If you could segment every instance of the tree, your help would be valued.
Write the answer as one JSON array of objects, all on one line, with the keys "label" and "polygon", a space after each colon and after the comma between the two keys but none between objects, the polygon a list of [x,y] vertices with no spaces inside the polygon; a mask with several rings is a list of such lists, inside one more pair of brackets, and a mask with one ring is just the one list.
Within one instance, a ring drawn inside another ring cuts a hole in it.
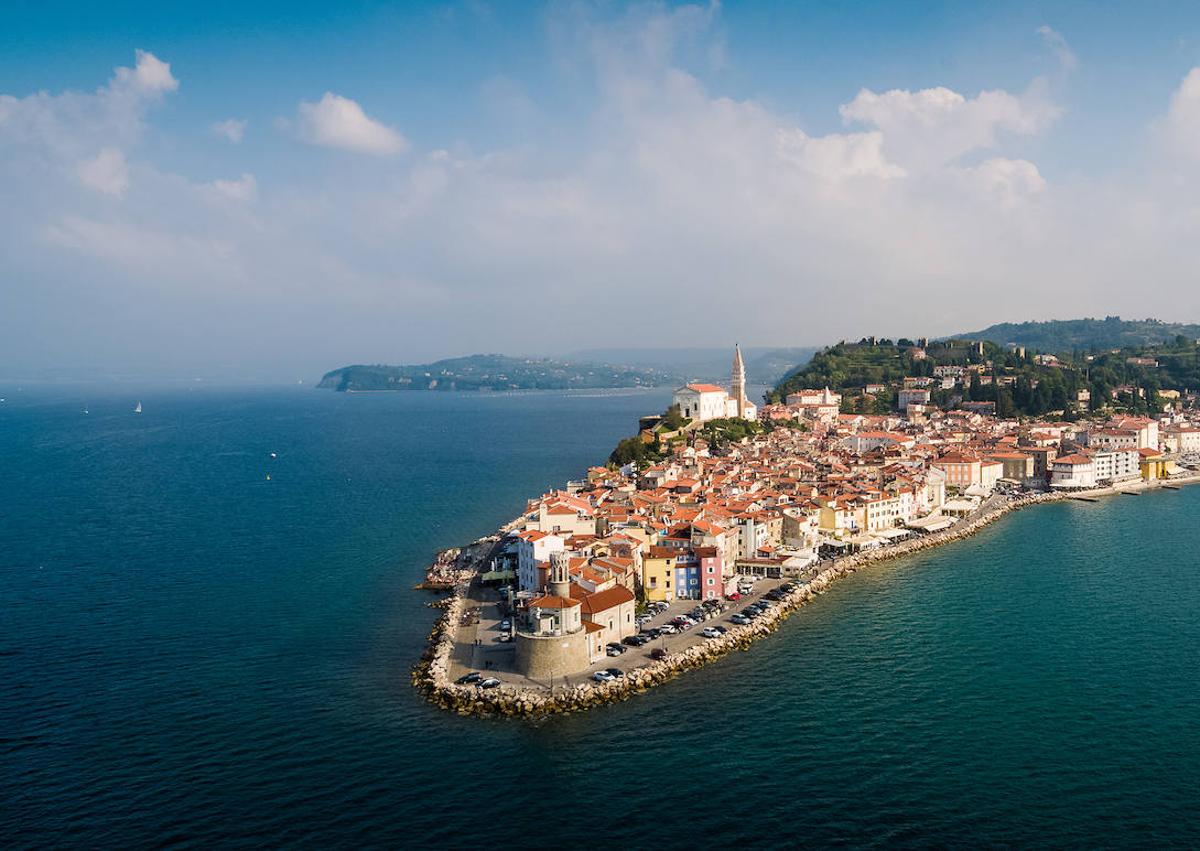
[{"label": "tree", "polygon": [[671,404],[665,413],[663,420],[663,424],[671,431],[676,431],[682,428],[688,421],[683,417],[679,404]]}]

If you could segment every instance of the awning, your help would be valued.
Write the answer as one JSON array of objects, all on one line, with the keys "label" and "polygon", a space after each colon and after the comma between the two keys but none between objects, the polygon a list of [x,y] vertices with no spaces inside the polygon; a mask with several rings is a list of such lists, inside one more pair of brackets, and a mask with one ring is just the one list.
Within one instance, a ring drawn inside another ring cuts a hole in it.
[{"label": "awning", "polygon": [[935,532],[949,527],[953,525],[955,520],[938,515],[932,515],[925,517],[919,518],[909,521],[907,525],[910,528],[926,532]]}]

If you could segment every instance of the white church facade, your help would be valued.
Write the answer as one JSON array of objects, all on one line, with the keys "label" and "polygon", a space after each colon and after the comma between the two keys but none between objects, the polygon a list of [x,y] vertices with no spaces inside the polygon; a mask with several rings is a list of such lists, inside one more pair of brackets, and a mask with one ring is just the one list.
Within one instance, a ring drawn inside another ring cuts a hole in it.
[{"label": "white church facade", "polygon": [[722,418],[733,418],[756,419],[758,409],[745,398],[745,369],[739,346],[735,345],[735,351],[731,374],[731,384],[729,392],[717,385],[700,383],[688,384],[675,390],[673,394],[673,404],[678,406],[683,416],[699,422]]}]

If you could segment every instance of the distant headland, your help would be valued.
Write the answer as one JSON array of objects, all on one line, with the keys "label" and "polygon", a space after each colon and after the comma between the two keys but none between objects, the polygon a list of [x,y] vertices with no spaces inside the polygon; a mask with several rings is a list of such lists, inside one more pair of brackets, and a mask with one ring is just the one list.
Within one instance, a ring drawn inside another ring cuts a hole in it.
[{"label": "distant headland", "polygon": [[[477,354],[412,365],[350,365],[325,373],[317,387],[345,392],[403,391],[407,390],[478,391],[601,389],[676,386],[687,382],[713,380],[724,373],[728,360],[727,349],[690,348],[680,349],[609,349],[584,351],[566,359],[517,357],[495,354]],[[755,384],[772,384],[804,363],[816,348],[765,348],[754,352],[747,350],[747,380]]]}]

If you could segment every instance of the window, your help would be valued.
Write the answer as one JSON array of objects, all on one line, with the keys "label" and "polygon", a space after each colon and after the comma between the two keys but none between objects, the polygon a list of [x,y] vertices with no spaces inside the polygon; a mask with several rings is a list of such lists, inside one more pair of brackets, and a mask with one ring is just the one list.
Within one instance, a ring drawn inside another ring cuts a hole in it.
[{"label": "window", "polygon": [[713,578],[709,578],[707,583],[709,586],[713,586],[715,584],[715,580]]}]

